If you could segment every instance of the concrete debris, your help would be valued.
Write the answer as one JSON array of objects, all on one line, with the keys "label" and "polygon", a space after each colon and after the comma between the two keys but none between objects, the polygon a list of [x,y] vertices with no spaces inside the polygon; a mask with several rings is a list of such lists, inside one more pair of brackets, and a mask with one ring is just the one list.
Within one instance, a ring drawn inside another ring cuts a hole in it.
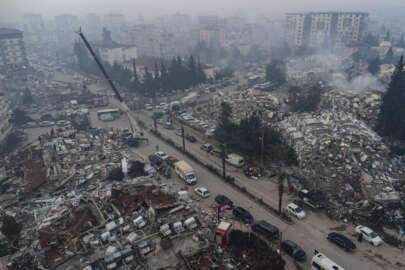
[{"label": "concrete debris", "polygon": [[[324,110],[313,114],[308,113],[292,115],[279,123],[279,128],[285,139],[297,152],[300,170],[307,180],[312,184],[314,189],[320,189],[326,191],[332,196],[337,196],[342,201],[350,201],[351,193],[361,193],[364,198],[372,198],[379,202],[398,202],[400,198],[399,193],[393,190],[395,182],[404,178],[403,165],[405,161],[402,157],[391,157],[389,150],[382,141],[382,139],[362,121],[356,119],[352,114],[337,110]],[[379,100],[376,95],[369,99]]]},{"label": "concrete debris", "polygon": [[322,95],[320,106],[321,109],[325,109],[337,111],[342,111],[347,113],[351,113],[354,117],[364,122],[371,127],[375,127],[379,113],[382,95],[382,92],[376,91],[365,91],[361,92],[355,91],[351,92],[347,90],[344,91],[340,90],[333,90]]},{"label": "concrete debris", "polygon": [[217,120],[220,112],[220,104],[224,101],[228,103],[232,106],[232,120],[237,123],[247,115],[257,111],[261,111],[269,120],[274,121],[282,118],[282,114],[279,110],[283,103],[278,97],[268,92],[262,91],[251,88],[246,90],[232,94],[226,97],[214,96],[213,101],[213,109],[215,113]]},{"label": "concrete debris", "polygon": [[[155,176],[159,173],[155,170],[145,170],[146,166],[153,167],[143,158],[134,154],[126,142],[130,133],[126,130],[109,130],[99,129],[79,130],[69,124],[52,130],[38,138],[39,143],[26,146],[7,156],[1,162],[0,167],[4,179],[1,186],[0,204],[5,213],[14,217],[16,221],[23,224],[21,238],[17,243],[19,252],[10,257],[15,269],[27,263],[39,269],[65,269],[70,265],[75,265],[85,269],[95,269],[102,266],[108,269],[113,269],[125,263],[139,269],[156,269],[172,265],[182,267],[185,263],[167,249],[171,247],[177,251],[198,252],[216,244],[211,232],[219,220],[215,208],[208,211],[202,209],[199,204],[200,199],[190,194],[190,200],[183,200],[177,196],[177,191],[160,184]],[[109,172],[115,168],[123,169],[125,163],[126,175],[123,180],[118,182],[109,180]],[[8,245],[5,245],[4,253],[8,255]],[[137,169],[134,173],[131,167],[134,163]]]}]

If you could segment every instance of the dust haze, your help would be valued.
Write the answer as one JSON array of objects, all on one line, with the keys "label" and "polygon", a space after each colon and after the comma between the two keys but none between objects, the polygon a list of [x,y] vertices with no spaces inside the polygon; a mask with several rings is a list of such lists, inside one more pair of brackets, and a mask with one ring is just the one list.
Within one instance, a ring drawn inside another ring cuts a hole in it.
[{"label": "dust haze", "polygon": [[39,13],[45,17],[52,17],[58,14],[67,13],[78,15],[90,13],[122,13],[129,19],[134,18],[141,14],[145,16],[157,16],[165,14],[178,13],[186,13],[194,15],[207,14],[211,14],[225,16],[231,16],[235,15],[244,16],[267,16],[282,17],[285,12],[300,12],[313,10],[336,11],[354,11],[366,9],[368,11],[388,6],[397,7],[405,5],[393,0],[385,1],[372,0],[352,1],[348,0],[336,1],[308,0],[275,1],[255,0],[250,1],[238,0],[223,0],[219,1],[209,0],[204,1],[200,0],[170,0],[133,1],[129,0],[103,1],[101,5],[99,0],[61,0],[57,1],[51,0],[34,0],[30,1],[22,0],[3,0],[1,5],[0,14],[1,20],[12,20],[13,16],[20,15],[24,13]]}]

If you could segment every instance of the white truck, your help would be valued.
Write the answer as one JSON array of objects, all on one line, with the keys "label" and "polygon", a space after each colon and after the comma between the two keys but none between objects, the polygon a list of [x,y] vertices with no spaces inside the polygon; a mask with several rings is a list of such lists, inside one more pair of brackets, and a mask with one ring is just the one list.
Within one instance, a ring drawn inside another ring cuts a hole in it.
[{"label": "white truck", "polygon": [[235,154],[228,154],[226,159],[224,160],[230,164],[236,167],[241,167],[245,165],[244,160],[242,156]]},{"label": "white truck", "polygon": [[183,160],[175,163],[174,162],[174,166],[176,174],[188,184],[196,184],[197,180],[195,173],[193,169],[188,163]]}]

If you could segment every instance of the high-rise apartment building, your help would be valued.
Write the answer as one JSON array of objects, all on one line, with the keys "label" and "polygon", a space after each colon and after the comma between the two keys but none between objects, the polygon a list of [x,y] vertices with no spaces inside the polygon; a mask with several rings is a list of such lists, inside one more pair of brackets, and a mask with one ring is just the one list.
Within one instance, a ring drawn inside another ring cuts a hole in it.
[{"label": "high-rise apartment building", "polygon": [[56,16],[55,17],[55,24],[56,38],[59,46],[71,49],[74,42],[77,38],[77,34],[75,33],[79,28],[79,22],[78,17],[68,14],[64,14]]},{"label": "high-rise apartment building", "polygon": [[223,47],[225,43],[225,32],[218,28],[210,28],[206,27],[208,28],[201,29],[199,33],[200,35],[200,42],[204,42],[206,46],[211,47]]},{"label": "high-rise apartment building", "polygon": [[0,71],[8,69],[18,68],[28,63],[24,44],[23,39],[23,32],[16,29],[0,28]]},{"label": "high-rise apartment building", "polygon": [[288,13],[286,16],[286,38],[287,42],[291,47],[296,48],[302,46],[316,47],[327,46],[341,46],[354,41],[359,41],[366,34],[368,22],[368,13],[358,12],[310,12],[308,13]]},{"label": "high-rise apartment building", "polygon": [[0,91],[0,146],[4,140],[10,132],[12,128],[12,126],[10,122],[8,121],[10,120],[9,109],[8,105],[5,99],[3,94]]},{"label": "high-rise apartment building", "polygon": [[24,14],[23,19],[23,23],[24,31],[26,34],[29,33],[35,33],[37,34],[44,30],[44,23],[41,15],[39,14]]}]

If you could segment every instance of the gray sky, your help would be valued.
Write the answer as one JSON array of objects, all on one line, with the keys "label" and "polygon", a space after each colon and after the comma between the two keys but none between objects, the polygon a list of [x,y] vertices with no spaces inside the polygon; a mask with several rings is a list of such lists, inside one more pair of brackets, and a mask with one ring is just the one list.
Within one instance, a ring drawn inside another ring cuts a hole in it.
[{"label": "gray sky", "polygon": [[304,11],[314,10],[321,11],[331,10],[350,11],[354,10],[358,11],[369,10],[384,7],[394,7],[399,5],[404,6],[405,0],[298,0],[0,0],[0,17],[11,19],[23,13],[40,13],[46,18],[50,18],[57,14],[66,13],[81,15],[89,13],[122,13],[129,19],[138,15],[151,16],[175,13],[177,12],[195,15],[204,14],[214,14],[227,16],[232,15],[239,15],[254,16],[258,15],[275,16],[283,16],[285,12]]}]

